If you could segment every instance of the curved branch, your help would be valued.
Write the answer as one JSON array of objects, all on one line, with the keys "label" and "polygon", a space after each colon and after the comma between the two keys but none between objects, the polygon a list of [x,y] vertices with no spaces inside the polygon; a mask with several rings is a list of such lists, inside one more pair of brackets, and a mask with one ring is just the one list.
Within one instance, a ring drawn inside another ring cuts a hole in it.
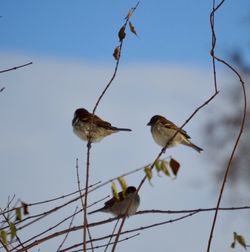
[{"label": "curved branch", "polygon": [[213,220],[209,236],[207,248],[207,252],[209,252],[210,251],[213,235],[217,219],[219,209],[222,197],[228,176],[231,166],[234,155],[240,140],[242,134],[244,129],[246,119],[247,107],[247,98],[245,86],[244,82],[241,76],[240,75],[230,64],[214,55],[214,52],[216,44],[216,37],[214,27],[214,15],[216,11],[220,8],[225,1],[226,0],[222,0],[215,8],[215,0],[213,0],[213,9],[210,15],[210,22],[212,34],[212,48],[211,53],[213,64],[213,69],[214,81],[215,89],[217,89],[216,76],[216,71],[215,60],[223,64],[231,70],[239,79],[241,86],[243,94],[243,101],[244,103],[243,108],[243,112],[241,124],[238,135],[237,137],[227,165],[219,194],[216,205],[216,209]]}]

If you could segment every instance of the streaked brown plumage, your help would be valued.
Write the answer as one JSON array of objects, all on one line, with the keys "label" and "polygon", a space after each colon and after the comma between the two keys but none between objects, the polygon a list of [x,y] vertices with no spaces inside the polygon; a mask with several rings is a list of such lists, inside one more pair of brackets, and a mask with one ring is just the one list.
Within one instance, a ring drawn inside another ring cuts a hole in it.
[{"label": "streaked brown plumage", "polygon": [[[165,146],[170,139],[176,132],[176,131],[180,129],[174,123],[159,115],[154,115],[151,119],[147,125],[151,127],[151,131],[153,138],[157,144],[161,146],[161,147],[165,147]],[[190,137],[186,132],[185,130],[181,129],[174,138],[168,145],[167,147],[172,147],[178,144],[182,144],[190,147],[194,149],[199,152],[203,151],[203,149],[194,144],[190,141]]]},{"label": "streaked brown plumage", "polygon": [[123,128],[118,128],[113,126],[108,122],[103,120],[99,117],[96,115],[92,116],[92,114],[87,111],[87,110],[83,108],[80,108],[75,111],[73,120],[72,121],[73,130],[76,135],[80,138],[85,141],[88,141],[88,137],[90,132],[90,127],[91,121],[92,119],[92,124],[91,131],[90,140],[92,143],[101,141],[103,138],[113,133],[121,131],[131,131],[131,129]]}]

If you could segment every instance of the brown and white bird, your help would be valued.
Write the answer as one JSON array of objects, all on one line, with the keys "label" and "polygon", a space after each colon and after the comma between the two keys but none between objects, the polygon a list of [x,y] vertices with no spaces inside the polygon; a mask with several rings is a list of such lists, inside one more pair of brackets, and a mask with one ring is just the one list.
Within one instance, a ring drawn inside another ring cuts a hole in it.
[{"label": "brown and white bird", "polygon": [[118,197],[119,195],[119,200],[114,197],[104,203],[104,207],[101,208],[91,212],[88,213],[91,214],[98,212],[104,212],[113,214],[115,216],[121,216],[125,214],[127,210],[127,209],[130,205],[130,207],[128,210],[127,215],[130,216],[135,214],[139,206],[140,202],[140,198],[138,194],[136,192],[136,188],[133,186],[128,186],[125,192],[125,198],[123,192],[119,192]]},{"label": "brown and white bird", "polygon": [[[156,143],[162,147],[164,147],[167,143],[173,136],[179,128],[172,122],[168,120],[162,116],[158,115],[154,115],[151,119],[147,125],[151,127],[151,131],[153,138]],[[185,130],[181,129],[174,138],[168,145],[167,147],[172,147],[178,144],[182,144],[190,147],[194,149],[199,152],[203,151],[203,149],[194,144],[190,141],[190,137],[186,132]]]},{"label": "brown and white bird", "polygon": [[[92,114],[87,111],[87,110],[83,108],[80,108],[75,111],[73,121],[72,119],[73,132],[80,138],[85,141],[89,141],[88,137],[90,137],[90,140],[92,143],[101,141],[103,138],[113,133],[121,131],[131,131],[131,129],[123,128],[118,128],[113,126],[108,122],[103,120],[99,117],[96,115],[92,116]],[[91,134],[90,131],[91,119],[92,121]]]}]

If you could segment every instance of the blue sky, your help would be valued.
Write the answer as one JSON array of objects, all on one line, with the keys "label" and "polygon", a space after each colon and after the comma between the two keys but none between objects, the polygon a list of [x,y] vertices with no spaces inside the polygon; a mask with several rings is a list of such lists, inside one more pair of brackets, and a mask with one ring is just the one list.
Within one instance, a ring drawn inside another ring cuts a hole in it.
[{"label": "blue sky", "polygon": [[[52,2],[48,0],[41,1],[3,1],[1,7],[1,33],[0,50],[15,50],[23,52],[33,52],[39,54],[53,56],[76,58],[93,62],[111,62],[111,53],[117,42],[117,32],[123,23],[123,19],[130,7],[135,6],[136,1],[84,1],[76,0],[72,2],[64,0],[56,0]],[[148,0],[140,3],[139,7],[132,20],[139,34],[139,40],[131,35],[127,36],[126,46],[124,50],[124,59],[127,63],[140,62],[176,62],[209,65],[210,36],[211,37],[208,17],[211,7],[211,1],[201,1],[197,0],[191,1],[169,1],[161,0],[156,2]],[[249,1],[243,0],[225,2],[216,19],[216,30],[218,34],[218,48],[223,53],[239,44],[244,45],[248,27],[246,20],[249,14],[247,10],[250,6]]]},{"label": "blue sky", "polygon": [[[33,61],[32,66],[0,75],[0,87],[7,87],[0,95],[0,136],[1,142],[0,149],[1,183],[0,206],[4,206],[8,196],[13,194],[27,202],[37,201],[68,193],[77,189],[75,166],[75,157],[79,158],[81,177],[83,177],[86,158],[85,144],[72,133],[71,122],[75,108],[83,107],[91,110],[101,92],[112,75],[114,63],[112,53],[117,44],[117,33],[122,24],[129,8],[135,5],[137,1],[19,1],[2,1],[0,25],[0,47],[1,69]],[[115,126],[132,128],[133,132],[115,134],[94,145],[92,149],[91,172],[91,183],[103,181],[140,167],[153,161],[160,149],[153,141],[147,123],[153,114],[162,114],[180,126],[188,117],[213,91],[211,64],[209,53],[211,45],[211,37],[209,23],[209,14],[212,1],[156,1],[146,0],[141,2],[132,19],[140,38],[128,33],[124,45],[123,55],[117,77],[98,108],[97,114]],[[194,117],[185,128],[194,142],[205,150],[201,155],[184,146],[169,149],[165,156],[171,155],[181,163],[181,169],[176,181],[154,175],[152,188],[147,182],[141,191],[141,210],[154,208],[169,210],[215,206],[219,186],[212,182],[212,171],[216,168],[208,153],[203,131],[209,116],[224,105],[223,96],[224,92],[234,78],[219,68],[218,75],[220,94],[212,103]],[[138,251],[167,250],[200,252],[206,248],[212,214],[208,213],[176,223],[142,233],[140,238],[132,240],[119,245],[119,252],[132,251],[136,247]],[[217,51],[219,55],[227,55],[228,51],[237,46],[245,47],[249,42],[249,33],[246,21],[250,4],[247,0],[227,1],[216,17],[216,28],[218,40]],[[216,229],[213,248],[218,251],[228,251],[233,231],[246,233],[245,220],[237,213],[219,214],[220,220]],[[128,218],[126,229],[153,223],[156,219],[165,220],[173,217],[142,216]],[[110,194],[110,184],[101,190],[90,195],[89,200],[93,202]],[[129,184],[138,185],[143,175],[139,173],[126,178]],[[91,221],[104,219],[108,215],[98,214],[90,217]],[[94,232],[96,236],[108,232],[101,227]],[[72,234],[72,239],[81,240],[82,234]],[[49,248],[57,248],[58,243],[49,244]],[[73,206],[66,214],[74,212]],[[222,204],[232,206],[226,200]],[[42,250],[49,251],[47,245]],[[80,217],[75,225],[81,223]]]}]

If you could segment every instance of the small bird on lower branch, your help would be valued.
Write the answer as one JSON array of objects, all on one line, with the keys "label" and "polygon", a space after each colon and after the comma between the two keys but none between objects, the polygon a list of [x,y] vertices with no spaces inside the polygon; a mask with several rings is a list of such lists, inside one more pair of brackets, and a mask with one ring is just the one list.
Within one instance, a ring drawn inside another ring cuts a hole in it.
[{"label": "small bird on lower branch", "polygon": [[138,194],[136,193],[136,189],[134,186],[130,186],[126,188],[125,195],[121,190],[118,195],[119,199],[118,199],[114,197],[104,203],[104,207],[101,208],[88,213],[88,214],[92,214],[98,212],[104,212],[113,214],[115,216],[121,216],[125,214],[127,210],[128,206],[129,208],[127,214],[129,216],[135,214],[140,203],[140,198]]}]

